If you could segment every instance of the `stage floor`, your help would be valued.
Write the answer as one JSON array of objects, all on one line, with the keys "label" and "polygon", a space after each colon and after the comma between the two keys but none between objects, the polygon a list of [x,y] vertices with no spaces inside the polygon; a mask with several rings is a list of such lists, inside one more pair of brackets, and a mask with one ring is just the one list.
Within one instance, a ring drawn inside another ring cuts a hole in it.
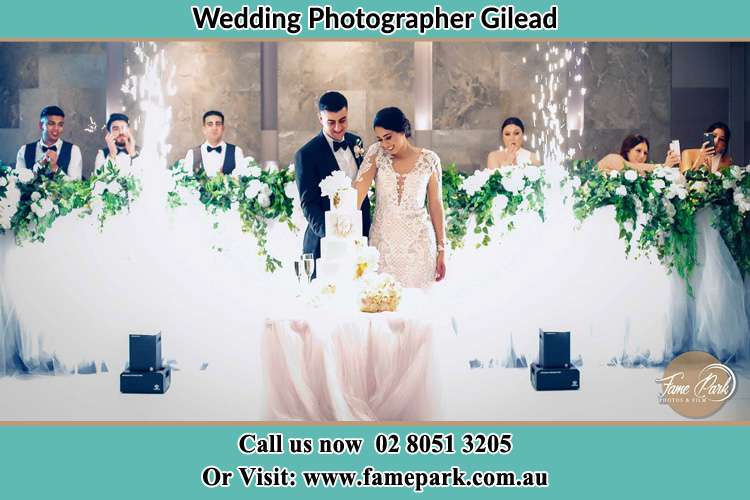
[{"label": "stage floor", "polygon": [[[265,415],[263,386],[256,375],[238,365],[231,367],[210,367],[204,371],[178,371],[173,374],[172,386],[165,395],[124,395],[119,393],[119,375],[115,373],[87,375],[11,377],[0,378],[0,421],[191,421],[200,422],[264,420]],[[582,387],[579,391],[537,392],[530,386],[528,368],[494,368],[464,369],[446,378],[438,392],[442,399],[433,421],[623,421],[690,421],[657,401],[659,385],[654,381],[662,375],[662,369],[652,368],[584,367],[581,374]],[[736,393],[717,413],[705,420],[714,421],[750,421],[750,370],[746,367],[734,367],[738,382]]]}]

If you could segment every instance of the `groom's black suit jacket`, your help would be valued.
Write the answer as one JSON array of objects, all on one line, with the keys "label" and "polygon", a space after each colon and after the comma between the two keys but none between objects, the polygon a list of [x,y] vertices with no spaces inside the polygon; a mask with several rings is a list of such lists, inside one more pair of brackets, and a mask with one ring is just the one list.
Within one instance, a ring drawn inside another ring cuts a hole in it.
[{"label": "groom's black suit jacket", "polygon": [[[316,259],[320,257],[320,239],[325,236],[325,229],[324,212],[330,209],[330,200],[326,197],[322,197],[319,183],[334,171],[340,169],[328,141],[321,132],[298,150],[295,156],[295,170],[296,182],[304,215],[308,222],[308,226],[305,232],[303,246],[303,253],[313,253]],[[355,159],[358,169],[363,159],[363,155],[354,155],[354,146],[358,144],[361,149],[362,145],[361,139],[354,134],[346,133],[344,139]],[[361,207],[363,219],[363,236],[368,236],[371,222],[369,199],[366,197]]]}]

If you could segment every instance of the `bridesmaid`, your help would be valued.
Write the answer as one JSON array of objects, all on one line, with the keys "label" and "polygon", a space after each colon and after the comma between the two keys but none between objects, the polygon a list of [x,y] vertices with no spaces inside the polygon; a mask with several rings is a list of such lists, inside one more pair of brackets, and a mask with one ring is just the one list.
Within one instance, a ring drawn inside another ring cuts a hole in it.
[{"label": "bridesmaid", "polygon": [[729,144],[731,137],[731,132],[728,126],[722,122],[715,122],[706,128],[706,133],[713,135],[713,143],[709,142],[704,142],[700,149],[688,149],[683,152],[681,166],[681,170],[695,170],[706,167],[712,172],[716,172],[732,165],[733,161],[729,153]]},{"label": "bridesmaid", "polygon": [[[601,171],[611,171],[615,170],[619,171],[625,168],[633,169],[641,173],[653,171],[657,164],[648,163],[649,150],[650,146],[648,139],[641,135],[634,135],[626,136],[622,143],[619,154],[610,154],[606,156],[599,162],[598,167]],[[680,159],[678,155],[670,149],[662,165],[668,167],[672,167],[680,164]]]},{"label": "bridesmaid", "polygon": [[534,165],[539,166],[541,162],[537,154],[523,148],[525,137],[524,135],[525,129],[523,122],[517,117],[508,117],[502,124],[500,130],[502,146],[499,150],[490,152],[487,159],[487,169],[494,169],[505,166],[522,165]]}]

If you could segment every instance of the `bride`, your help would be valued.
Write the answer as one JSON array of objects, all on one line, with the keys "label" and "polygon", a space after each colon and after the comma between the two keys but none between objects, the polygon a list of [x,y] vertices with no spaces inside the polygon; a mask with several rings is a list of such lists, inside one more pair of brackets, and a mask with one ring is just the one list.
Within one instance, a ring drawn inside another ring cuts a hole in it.
[{"label": "bride", "polygon": [[362,204],[373,181],[376,183],[376,201],[375,216],[369,235],[369,241],[380,253],[380,271],[393,275],[403,286],[411,288],[426,288],[445,277],[445,225],[442,198],[440,158],[432,151],[410,144],[411,126],[409,121],[401,110],[394,106],[379,110],[373,119],[373,127],[378,141],[369,148],[354,184],[358,192],[358,207]]}]

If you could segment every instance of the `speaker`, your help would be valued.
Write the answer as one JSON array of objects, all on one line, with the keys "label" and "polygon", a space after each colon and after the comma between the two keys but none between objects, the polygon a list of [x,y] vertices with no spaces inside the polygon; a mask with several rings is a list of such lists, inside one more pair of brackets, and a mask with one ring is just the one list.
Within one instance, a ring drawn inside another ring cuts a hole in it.
[{"label": "speaker", "polygon": [[162,345],[161,332],[154,335],[131,334],[129,337],[129,371],[137,371],[152,372],[162,369]]},{"label": "speaker", "polygon": [[550,368],[542,367],[536,363],[532,363],[530,370],[530,374],[532,386],[538,391],[567,390],[578,390],[580,387],[580,373],[578,369],[574,367],[566,368]]},{"label": "speaker", "polygon": [[135,371],[127,370],[121,373],[120,380],[120,392],[132,394],[163,394],[168,390],[171,380],[171,368],[167,367],[154,371],[149,372],[145,371]]},{"label": "speaker", "polygon": [[570,332],[550,332],[539,329],[539,366],[546,368],[567,368],[571,366],[570,359]]}]

